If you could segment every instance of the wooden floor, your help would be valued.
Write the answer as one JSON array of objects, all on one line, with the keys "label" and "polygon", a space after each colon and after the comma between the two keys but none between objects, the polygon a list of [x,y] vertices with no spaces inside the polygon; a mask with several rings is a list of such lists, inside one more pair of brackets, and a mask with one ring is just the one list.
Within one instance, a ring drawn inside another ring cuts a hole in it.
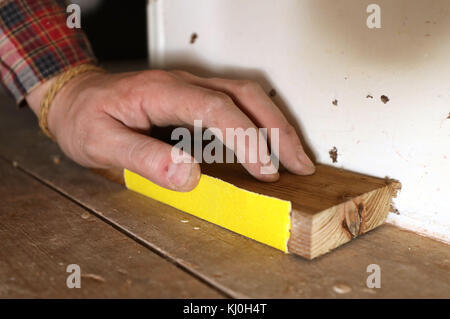
[{"label": "wooden floor", "polygon": [[[16,297],[133,297],[168,298],[446,298],[450,297],[450,251],[449,246],[388,225],[383,226],[339,248],[332,253],[311,261],[292,255],[288,255],[134,193],[72,162],[63,156],[58,147],[40,133],[33,114],[27,108],[19,109],[7,98],[1,96],[0,101],[0,235],[0,298]],[[66,285],[68,264],[79,264],[82,272],[82,289],[68,289]],[[381,266],[381,289],[370,289],[366,287],[367,267],[370,263]]]}]

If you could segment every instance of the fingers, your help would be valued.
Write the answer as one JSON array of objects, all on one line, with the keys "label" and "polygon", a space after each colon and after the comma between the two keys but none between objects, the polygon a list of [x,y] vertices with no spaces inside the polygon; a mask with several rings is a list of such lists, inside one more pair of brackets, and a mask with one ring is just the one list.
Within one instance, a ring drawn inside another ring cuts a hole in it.
[{"label": "fingers", "polygon": [[190,83],[214,90],[220,91],[224,92],[233,97],[236,102],[259,126],[268,128],[268,138],[271,139],[271,132],[270,128],[279,128],[279,140],[280,144],[279,151],[279,156],[280,160],[287,169],[294,173],[304,175],[314,174],[315,169],[314,165],[305,152],[298,136],[294,128],[289,123],[278,108],[257,83],[249,81],[240,81],[215,78],[207,79],[195,76],[186,72],[174,71],[173,73],[182,78]]},{"label": "fingers", "polygon": [[[162,113],[160,109],[156,110],[149,105],[147,105],[149,116],[156,125],[166,124],[166,122],[173,124],[184,124],[191,125],[196,121],[201,121],[202,126],[216,129],[220,134],[218,137],[227,147],[234,151],[239,162],[255,177],[263,181],[274,181],[278,179],[279,175],[276,167],[270,162],[267,144],[265,140],[261,143],[258,137],[258,129],[250,119],[237,107],[229,96],[224,93],[197,86],[190,85],[183,82],[183,85],[174,86],[171,91],[167,86],[165,94],[168,98],[167,105],[163,108],[166,115],[165,119],[158,123],[158,118]],[[267,158],[267,162],[262,161],[263,157]],[[269,167],[273,169],[266,169]]]},{"label": "fingers", "polygon": [[105,134],[99,133],[90,143],[85,149],[85,153],[92,154],[96,157],[102,157],[99,162],[106,162],[110,165],[116,167],[122,167],[130,170],[142,176],[163,187],[178,191],[190,191],[197,185],[200,178],[200,169],[199,164],[193,162],[193,159],[184,152],[184,156],[190,159],[189,163],[178,161],[174,161],[171,154],[172,150],[172,146],[153,138],[134,132],[111,118],[109,119],[104,119],[105,123],[98,123],[99,128],[103,126],[102,132],[108,132]]}]

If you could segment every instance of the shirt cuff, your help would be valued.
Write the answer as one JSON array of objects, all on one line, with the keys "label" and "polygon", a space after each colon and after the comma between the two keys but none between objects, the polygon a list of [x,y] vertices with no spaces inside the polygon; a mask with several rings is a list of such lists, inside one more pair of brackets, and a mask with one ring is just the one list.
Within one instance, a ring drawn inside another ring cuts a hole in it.
[{"label": "shirt cuff", "polygon": [[0,77],[3,84],[14,98],[17,104],[21,104],[24,100],[26,94],[41,83],[54,76],[74,66],[85,63],[93,63],[97,62],[86,36],[81,29],[69,28],[66,23],[67,17],[64,1],[46,0],[5,0],[0,2]]}]

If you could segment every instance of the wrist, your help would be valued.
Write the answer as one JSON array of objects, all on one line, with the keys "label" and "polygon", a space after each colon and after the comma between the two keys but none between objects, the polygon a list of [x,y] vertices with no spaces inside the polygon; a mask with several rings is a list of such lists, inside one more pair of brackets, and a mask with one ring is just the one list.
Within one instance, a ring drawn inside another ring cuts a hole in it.
[{"label": "wrist", "polygon": [[67,109],[78,95],[82,92],[82,87],[88,85],[88,78],[101,74],[103,70],[92,65],[82,65],[68,70],[60,75],[49,79],[38,86],[27,95],[26,100],[29,106],[38,117],[41,128],[50,138],[55,139],[56,124],[60,122],[58,114],[65,113],[63,109]]},{"label": "wrist", "polygon": [[27,94],[26,98],[25,98],[28,105],[36,115],[37,116],[38,116],[40,107],[40,104],[43,98],[48,90],[56,80],[56,77],[53,77],[39,84],[39,85],[32,89],[32,91]]},{"label": "wrist", "polygon": [[101,73],[88,71],[84,73],[80,74],[73,78],[68,82],[59,90],[51,103],[49,111],[47,117],[47,123],[48,129],[55,139],[58,134],[57,134],[60,124],[63,123],[64,118],[68,116],[68,112],[71,106],[76,99],[81,97],[85,88],[90,86],[91,79],[101,75]]}]

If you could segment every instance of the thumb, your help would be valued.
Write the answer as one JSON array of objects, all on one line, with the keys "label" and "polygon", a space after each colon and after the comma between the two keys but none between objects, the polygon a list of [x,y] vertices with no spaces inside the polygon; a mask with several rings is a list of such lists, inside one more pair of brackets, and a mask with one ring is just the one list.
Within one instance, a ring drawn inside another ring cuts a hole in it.
[{"label": "thumb", "polygon": [[172,155],[172,146],[154,138],[137,133],[125,127],[117,127],[108,133],[111,139],[110,141],[104,141],[103,145],[109,145],[109,150],[114,150],[110,161],[112,165],[118,167],[123,167],[138,174],[163,187],[177,191],[190,191],[198,184],[201,172],[199,164],[195,163],[190,155],[181,151],[173,152],[174,154],[182,152],[182,160],[178,157]]}]

